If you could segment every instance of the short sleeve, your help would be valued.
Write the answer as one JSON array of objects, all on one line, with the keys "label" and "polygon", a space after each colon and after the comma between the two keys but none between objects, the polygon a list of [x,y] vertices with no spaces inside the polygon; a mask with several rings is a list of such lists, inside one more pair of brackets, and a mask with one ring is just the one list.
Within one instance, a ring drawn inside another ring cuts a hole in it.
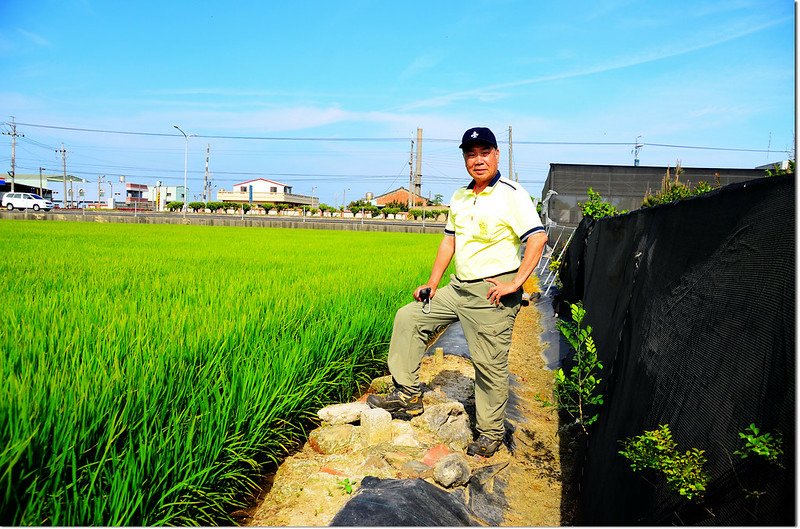
[{"label": "short sleeve", "polygon": [[448,212],[446,224],[444,230],[444,234],[450,236],[455,236],[455,226],[454,222],[452,218],[452,210]]},{"label": "short sleeve", "polygon": [[542,224],[533,202],[528,194],[524,189],[520,187],[513,193],[510,222],[511,227],[521,241],[525,241],[529,236],[540,231],[544,233],[544,228]]}]

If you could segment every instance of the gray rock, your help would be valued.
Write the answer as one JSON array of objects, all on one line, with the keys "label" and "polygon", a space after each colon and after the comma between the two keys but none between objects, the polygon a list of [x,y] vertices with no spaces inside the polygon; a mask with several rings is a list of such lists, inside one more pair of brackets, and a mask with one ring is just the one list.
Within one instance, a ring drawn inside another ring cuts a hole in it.
[{"label": "gray rock", "polygon": [[434,469],[433,476],[436,482],[447,488],[456,487],[464,485],[469,481],[470,475],[469,465],[461,454],[451,454],[439,460]]},{"label": "gray rock", "polygon": [[421,417],[429,429],[436,433],[441,426],[459,416],[465,416],[465,410],[463,404],[454,401],[450,401],[441,404],[437,404],[427,407]]},{"label": "gray rock", "polygon": [[462,403],[453,401],[440,404],[435,404],[426,408],[424,413],[419,417],[414,418],[410,423],[415,426],[424,428],[435,434],[447,445],[454,450],[465,450],[472,438],[472,434],[469,424],[469,420]]},{"label": "gray rock", "polygon": [[370,407],[364,402],[354,402],[350,403],[336,404],[320,409],[317,413],[318,417],[323,421],[331,425],[354,423],[360,420],[361,413]]},{"label": "gray rock", "polygon": [[400,469],[406,477],[417,478],[426,478],[432,476],[432,469],[420,461],[412,460],[405,462]]},{"label": "gray rock", "polygon": [[352,448],[353,442],[355,435],[355,426],[348,424],[335,425],[323,427],[313,430],[309,436],[309,445],[316,451],[323,454],[340,454],[349,452]]},{"label": "gray rock", "polygon": [[440,427],[437,433],[438,437],[450,448],[456,451],[465,451],[472,438],[472,434],[467,415],[462,415],[451,420]]},{"label": "gray rock", "polygon": [[388,411],[381,409],[367,409],[361,413],[361,438],[362,442],[365,446],[369,446],[391,441],[392,439],[392,419],[391,415]]}]

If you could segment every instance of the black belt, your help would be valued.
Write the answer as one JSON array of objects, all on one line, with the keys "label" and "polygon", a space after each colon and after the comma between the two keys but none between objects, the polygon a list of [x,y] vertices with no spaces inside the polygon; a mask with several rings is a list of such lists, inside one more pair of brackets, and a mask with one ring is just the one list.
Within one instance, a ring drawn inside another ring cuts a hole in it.
[{"label": "black belt", "polygon": [[517,269],[514,270],[482,278],[467,280],[460,279],[458,276],[455,276],[458,281],[464,283],[475,283],[484,281],[490,278],[494,278],[498,276],[505,275],[515,273],[519,270]]}]

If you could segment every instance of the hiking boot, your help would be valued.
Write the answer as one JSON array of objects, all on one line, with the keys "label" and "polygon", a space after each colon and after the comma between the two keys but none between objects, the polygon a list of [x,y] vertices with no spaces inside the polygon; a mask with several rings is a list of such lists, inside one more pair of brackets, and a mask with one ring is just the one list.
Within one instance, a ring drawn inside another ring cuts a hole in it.
[{"label": "hiking boot", "polygon": [[379,408],[390,412],[393,419],[409,420],[414,417],[422,414],[424,410],[422,396],[421,394],[409,395],[395,387],[389,394],[384,397],[374,394],[369,395],[366,401],[370,408]]},{"label": "hiking boot", "polygon": [[469,444],[467,448],[467,455],[471,456],[478,455],[484,457],[491,457],[498,449],[502,443],[502,439],[492,439],[481,434],[478,438]]}]

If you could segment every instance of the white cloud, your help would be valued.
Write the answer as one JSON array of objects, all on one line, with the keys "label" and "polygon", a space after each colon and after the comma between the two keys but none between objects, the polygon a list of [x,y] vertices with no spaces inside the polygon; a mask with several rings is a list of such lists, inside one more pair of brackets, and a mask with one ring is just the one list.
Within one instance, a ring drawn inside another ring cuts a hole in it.
[{"label": "white cloud", "polygon": [[44,47],[48,47],[51,45],[50,41],[38,34],[31,32],[25,30],[17,27],[17,32],[19,33],[31,42],[39,46]]},{"label": "white cloud", "polygon": [[682,45],[667,45],[632,55],[621,56],[611,60],[591,66],[525,79],[468,90],[455,92],[417,101],[401,106],[397,109],[402,111],[428,107],[440,107],[464,100],[478,99],[482,101],[495,100],[508,97],[510,89],[522,86],[586,76],[631,67],[686,54],[726,43],[783,23],[788,19],[777,19],[755,24],[745,24],[735,27],[720,28],[716,36],[705,33]]},{"label": "white cloud", "polygon": [[415,58],[408,67],[403,70],[399,76],[399,79],[404,80],[414,77],[437,66],[444,58],[442,52],[430,52]]}]

